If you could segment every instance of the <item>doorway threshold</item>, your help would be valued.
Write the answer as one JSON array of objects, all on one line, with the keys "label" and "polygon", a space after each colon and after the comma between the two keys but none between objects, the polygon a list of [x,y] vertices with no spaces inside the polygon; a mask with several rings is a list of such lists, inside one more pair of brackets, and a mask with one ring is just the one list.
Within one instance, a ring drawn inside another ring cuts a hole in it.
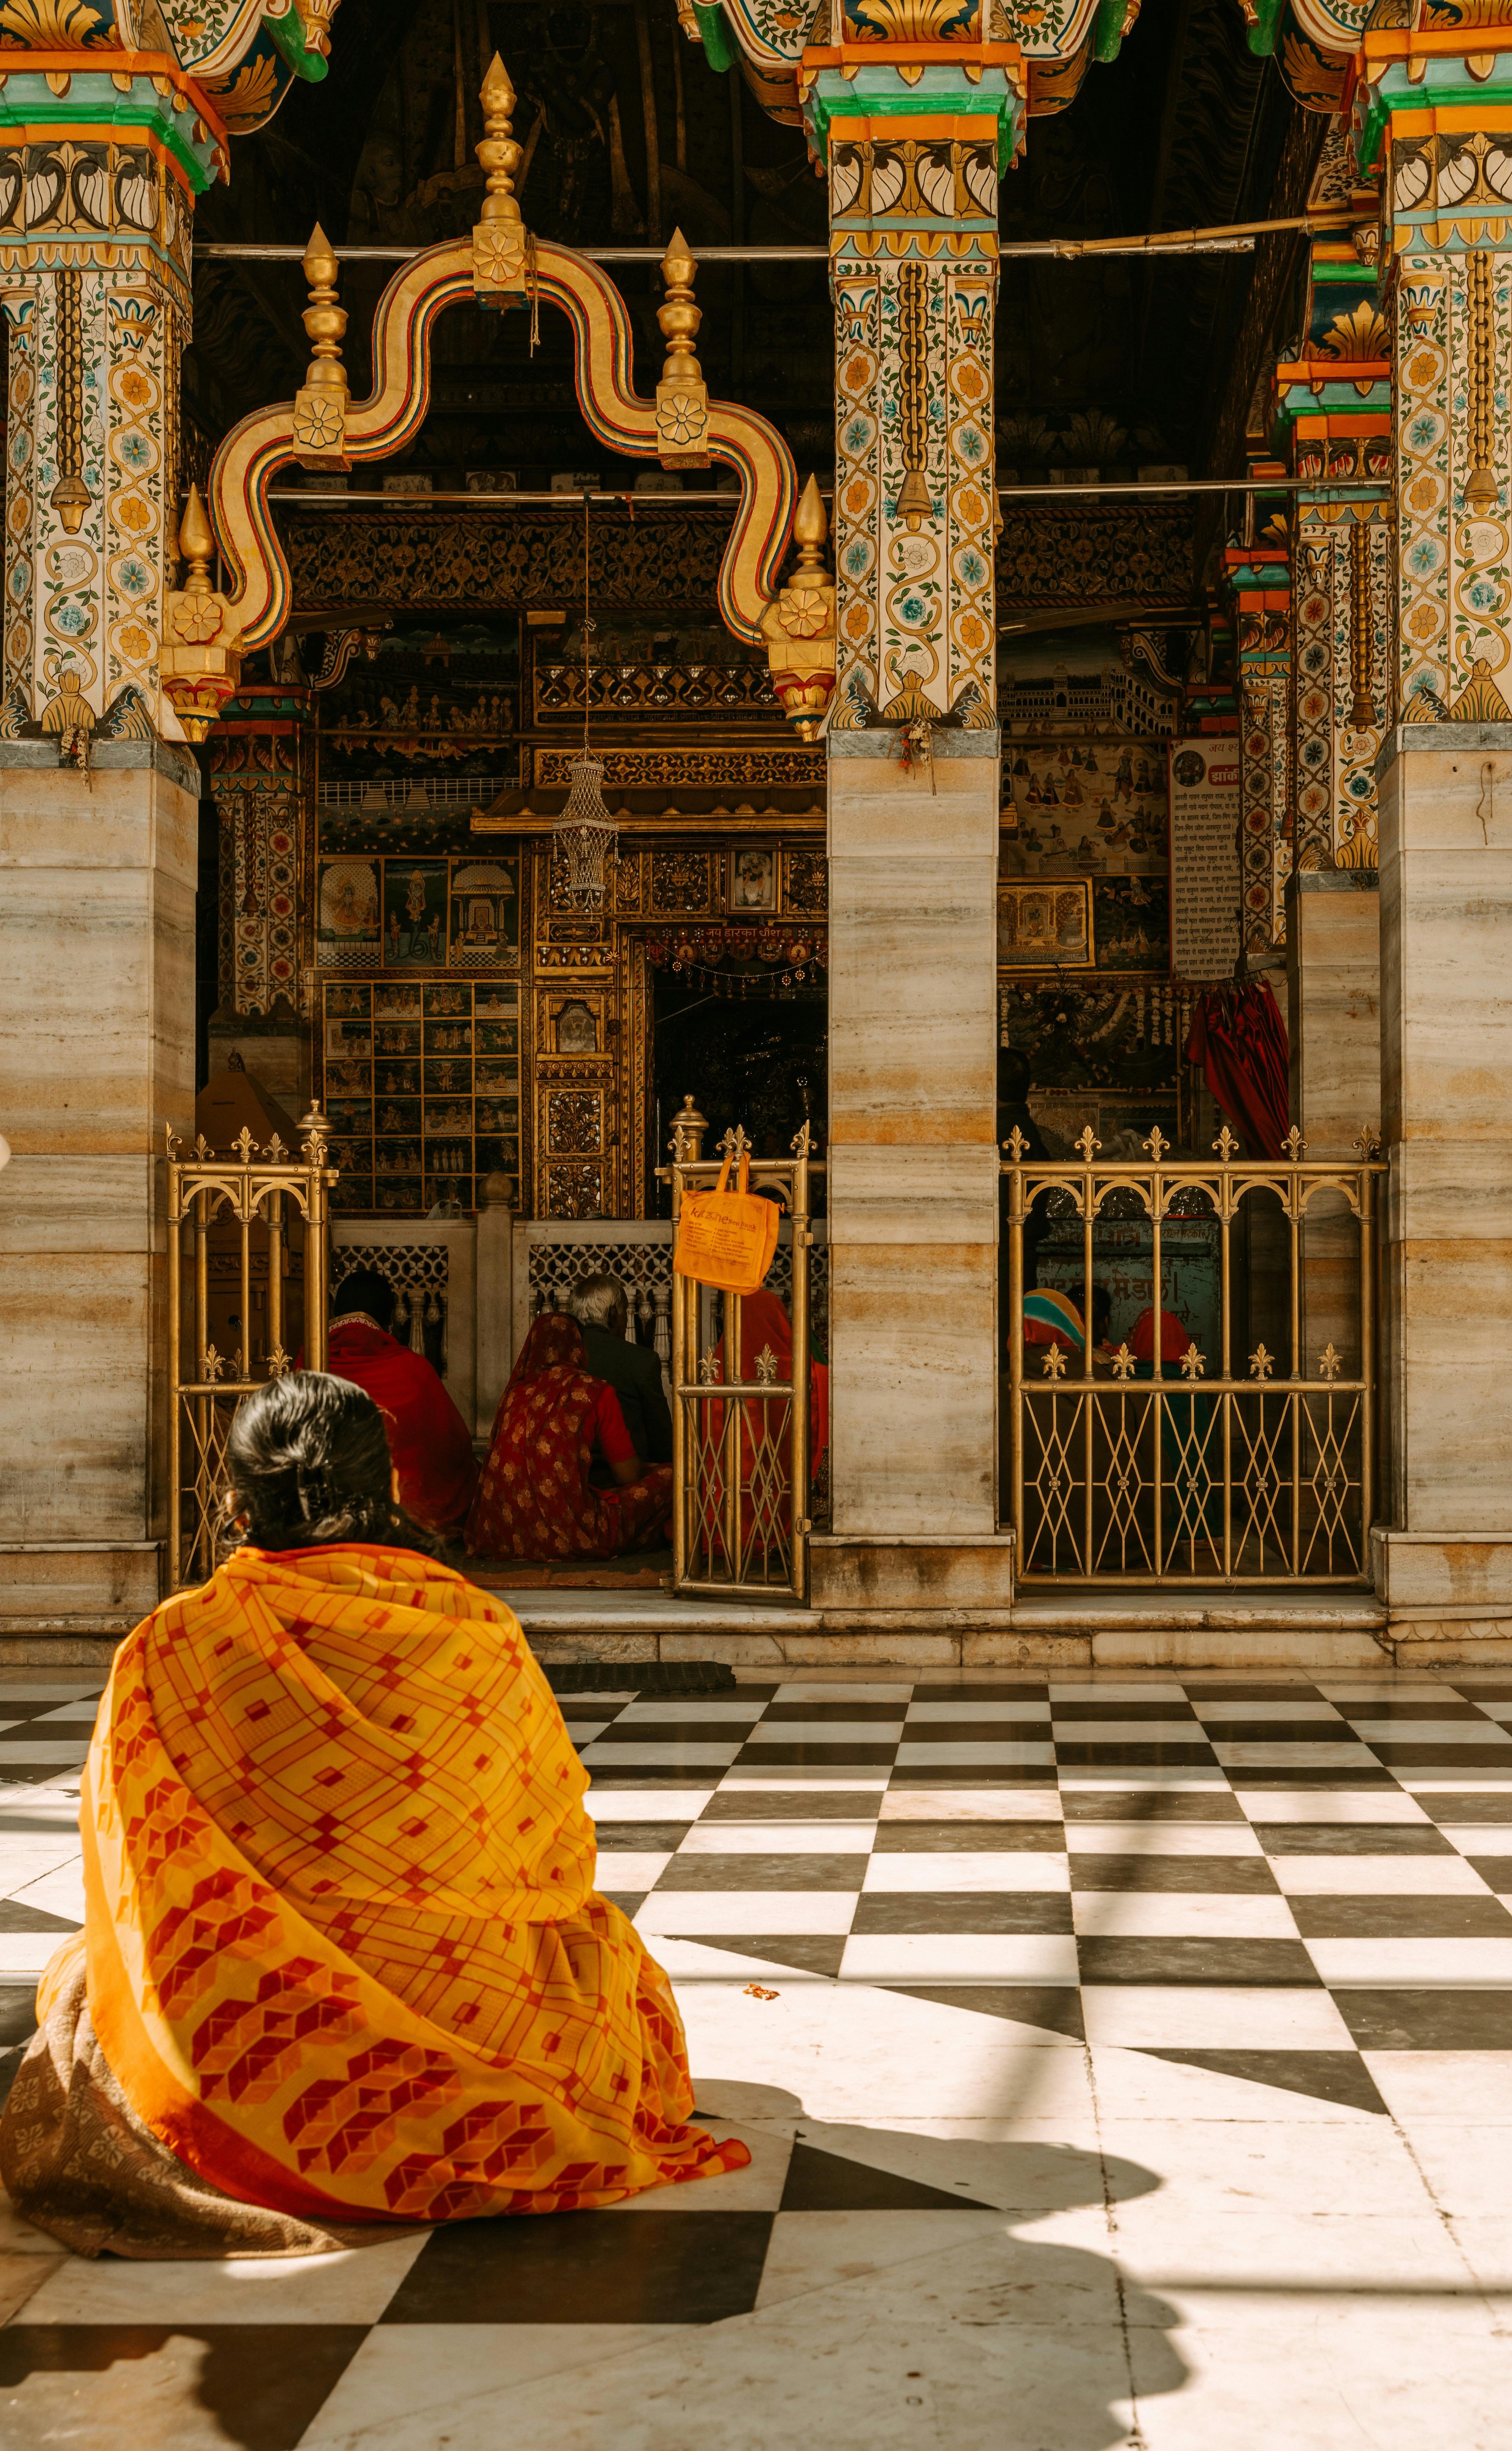
[{"label": "doorway threshold", "polygon": [[1044,1670],[1286,1668],[1300,1672],[1391,1666],[1385,1610],[1369,1592],[1272,1594],[1228,1590],[1027,1595],[995,1611],[887,1613],[869,1618],[854,1610],[783,1607],[762,1602],[679,1599],[667,1593],[591,1590],[514,1591],[495,1585],[517,1615],[535,1653],[544,1661],[712,1658],[750,1670],[873,1664],[939,1672],[990,1666]]}]

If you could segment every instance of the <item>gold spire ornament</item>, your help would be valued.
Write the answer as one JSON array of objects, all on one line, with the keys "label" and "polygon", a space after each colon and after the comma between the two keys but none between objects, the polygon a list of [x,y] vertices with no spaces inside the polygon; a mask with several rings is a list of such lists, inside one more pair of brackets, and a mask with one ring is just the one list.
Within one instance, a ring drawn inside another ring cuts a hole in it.
[{"label": "gold spire ornament", "polygon": [[340,349],[348,318],[338,303],[336,254],[317,222],[302,264],[309,293],[309,304],[302,318],[313,350],[304,384],[296,394],[291,436],[295,456],[302,467],[318,472],[347,471],[352,463],[344,449],[345,422],[350,402],[347,378]]},{"label": "gold spire ornament", "polygon": [[658,311],[658,324],[667,343],[667,354],[655,397],[658,455],[664,469],[710,466],[708,443],[708,390],[696,351],[702,312],[693,298],[697,262],[678,228],[675,231],[660,267],[666,290],[665,301]]},{"label": "gold spire ornament", "polygon": [[512,135],[512,117],[517,98],[511,80],[496,51],[481,88],[486,132],[474,149],[486,175],[486,190],[480,221],[472,232],[474,288],[480,303],[498,305],[506,303],[508,294],[523,289],[528,237],[513,186],[513,178],[523,158],[523,149]]},{"label": "gold spire ornament", "polygon": [[811,476],[799,501],[794,528],[799,562],[762,618],[761,627],[767,642],[774,689],[800,737],[811,742],[816,735],[835,682],[836,587],[823,561],[828,532],[827,513],[815,478]]},{"label": "gold spire ornament", "polygon": [[618,829],[602,801],[603,763],[592,755],[589,736],[592,619],[590,610],[589,495],[583,491],[583,739],[580,754],[569,764],[570,794],[553,831],[553,891],[568,907],[585,911],[600,911],[607,892],[610,865],[618,846]]},{"label": "gold spire ornament", "polygon": [[242,653],[230,604],[213,589],[208,568],[215,551],[215,539],[196,486],[190,485],[180,523],[176,551],[187,571],[182,588],[167,596],[159,672],[163,692],[174,709],[187,739],[201,742],[239,682]]}]

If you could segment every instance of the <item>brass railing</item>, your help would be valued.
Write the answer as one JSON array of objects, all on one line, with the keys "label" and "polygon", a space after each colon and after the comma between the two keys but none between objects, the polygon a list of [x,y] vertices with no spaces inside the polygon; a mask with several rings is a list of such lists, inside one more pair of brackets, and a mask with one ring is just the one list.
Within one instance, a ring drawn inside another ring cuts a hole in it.
[{"label": "brass railing", "polygon": [[[791,1363],[784,1372],[770,1343],[750,1359],[755,1377],[740,1376],[744,1334],[742,1297],[716,1292],[674,1274],[671,1332],[674,1460],[673,1590],[689,1596],[806,1599],[810,1515],[810,1138],[807,1124],[795,1138],[789,1159],[751,1159],[750,1188],[775,1190],[791,1226]],[[687,1192],[714,1187],[721,1164],[698,1158],[701,1134],[678,1119],[675,1127],[670,1173],[675,1222]],[[719,1146],[737,1162],[749,1144],[738,1127]]]},{"label": "brass railing", "polygon": [[[1004,1145],[1009,1253],[1007,1344],[1009,1481],[1020,1583],[1365,1582],[1376,1466],[1376,1180],[1384,1170],[1373,1132],[1362,1133],[1350,1163],[1306,1162],[1296,1129],[1277,1162],[1244,1161],[1226,1126],[1212,1164],[1172,1154],[1157,1130],[1144,1144],[1148,1161],[1101,1161],[1090,1128],[1079,1140],[1080,1162],[1031,1161],[1017,1129]],[[1025,1225],[1043,1202],[1051,1225],[1039,1245],[1042,1284],[1068,1294],[1085,1318],[1084,1289],[1108,1282],[1109,1247],[1119,1244],[1123,1321],[1105,1353],[1094,1352],[1090,1320],[1083,1345],[1025,1343]],[[1211,1278],[1203,1344],[1193,1332],[1180,1360],[1164,1358],[1168,1316],[1176,1320],[1170,1245],[1205,1245]],[[1140,1291],[1153,1315],[1149,1356],[1129,1347]]]},{"label": "brass railing", "polygon": [[[299,1159],[285,1150],[276,1134],[264,1151],[245,1128],[229,1153],[216,1154],[201,1135],[192,1157],[183,1158],[171,1128],[167,1135],[167,1270],[169,1445],[169,1589],[207,1578],[214,1568],[218,1511],[224,1485],[226,1439],[243,1398],[293,1365],[285,1346],[284,1258],[295,1211],[303,1226],[304,1291],[303,1340],[306,1367],[324,1369],[326,1354],[328,1195],[338,1172],[326,1164],[326,1121],[316,1105],[302,1121],[305,1136]],[[224,1209],[237,1229],[240,1278],[237,1349],[230,1357],[217,1353],[210,1335],[211,1228]],[[265,1312],[261,1352],[253,1350],[253,1281],[265,1284]],[[189,1284],[185,1283],[185,1239],[191,1245]]]}]

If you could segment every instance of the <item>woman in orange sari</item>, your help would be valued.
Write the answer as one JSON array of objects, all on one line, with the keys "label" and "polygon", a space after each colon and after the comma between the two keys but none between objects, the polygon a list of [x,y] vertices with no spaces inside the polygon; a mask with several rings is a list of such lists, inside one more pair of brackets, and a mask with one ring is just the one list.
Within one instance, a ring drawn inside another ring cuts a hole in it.
[{"label": "woman in orange sari", "polygon": [[227,1443],[238,1546],[207,1584],[164,1602],[118,1650],[83,1783],[86,1927],[55,1954],[38,1993],[40,2024],[0,2123],[0,2173],[21,2212],[80,2253],[159,2257],[308,2253],[393,2235],[392,2226],[594,2206],[745,2163],[745,2148],[696,2127],[682,2030],[668,1981],[619,1911],[594,1892],[595,1845],[581,1771],[553,1696],[509,1609],[426,1555],[428,1541],[395,1505],[381,1414],[350,1382],[307,1372],[279,1379],[245,1402]]},{"label": "woman in orange sari", "polygon": [[[488,1457],[465,1528],[467,1554],[526,1560],[601,1559],[658,1546],[668,1538],[672,1502],[672,1471],[636,1458],[615,1390],[590,1373],[580,1327],[565,1314],[546,1313],[533,1323],[500,1403]],[[592,1478],[596,1462],[607,1471],[616,1485],[599,1488]]]}]

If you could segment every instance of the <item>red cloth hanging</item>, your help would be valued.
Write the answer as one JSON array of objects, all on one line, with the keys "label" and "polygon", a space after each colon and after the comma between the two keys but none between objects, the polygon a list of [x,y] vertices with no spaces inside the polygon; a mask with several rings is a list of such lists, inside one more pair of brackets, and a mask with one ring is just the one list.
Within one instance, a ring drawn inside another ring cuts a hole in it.
[{"label": "red cloth hanging", "polygon": [[1268,984],[1263,981],[1241,988],[1208,990],[1198,999],[1185,1052],[1187,1062],[1202,1065],[1208,1088],[1227,1122],[1238,1133],[1249,1157],[1280,1159],[1289,1124],[1289,1050],[1285,1025]]}]

